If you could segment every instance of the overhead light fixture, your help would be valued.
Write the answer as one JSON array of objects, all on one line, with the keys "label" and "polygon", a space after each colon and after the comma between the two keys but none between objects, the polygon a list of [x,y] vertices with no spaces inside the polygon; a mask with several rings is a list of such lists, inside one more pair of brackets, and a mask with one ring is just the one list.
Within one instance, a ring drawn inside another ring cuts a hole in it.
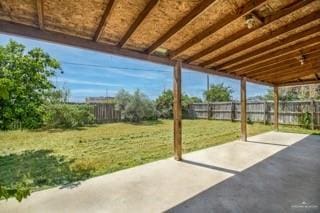
[{"label": "overhead light fixture", "polygon": [[304,65],[305,61],[305,56],[301,53],[300,52],[300,56],[297,58],[301,65]]},{"label": "overhead light fixture", "polygon": [[262,24],[263,22],[256,14],[252,13],[249,14],[245,16],[244,15],[245,23],[248,29],[252,29]]},{"label": "overhead light fixture", "polygon": [[160,47],[158,47],[155,51],[156,54],[159,55],[166,56],[168,53],[168,49]]}]

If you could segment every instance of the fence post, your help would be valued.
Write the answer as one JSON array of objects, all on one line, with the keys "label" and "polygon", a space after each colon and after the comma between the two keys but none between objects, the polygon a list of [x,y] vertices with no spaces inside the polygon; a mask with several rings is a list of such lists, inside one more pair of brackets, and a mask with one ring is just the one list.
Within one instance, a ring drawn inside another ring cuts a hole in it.
[{"label": "fence post", "polygon": [[235,104],[232,100],[231,102],[231,121],[233,122],[235,119]]},{"label": "fence post", "polygon": [[211,107],[210,102],[208,102],[207,107],[207,119],[210,120],[211,116]]},{"label": "fence post", "polygon": [[268,124],[267,123],[267,104],[265,100],[264,102],[264,125]]}]

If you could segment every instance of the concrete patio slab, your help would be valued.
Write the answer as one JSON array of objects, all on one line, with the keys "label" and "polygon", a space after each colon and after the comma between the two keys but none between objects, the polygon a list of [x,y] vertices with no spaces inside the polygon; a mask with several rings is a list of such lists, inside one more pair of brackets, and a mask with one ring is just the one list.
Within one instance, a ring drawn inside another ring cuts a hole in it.
[{"label": "concrete patio slab", "polygon": [[320,211],[320,136],[312,136],[297,134],[274,132],[269,132],[258,136],[250,137],[248,142],[236,141],[183,155],[184,160],[180,162],[170,159],[162,160],[83,181],[78,185],[63,188],[59,187],[34,193],[28,198],[19,203],[13,199],[0,202],[0,212],[162,212],[166,211],[171,212],[283,212],[304,210],[313,211]]}]

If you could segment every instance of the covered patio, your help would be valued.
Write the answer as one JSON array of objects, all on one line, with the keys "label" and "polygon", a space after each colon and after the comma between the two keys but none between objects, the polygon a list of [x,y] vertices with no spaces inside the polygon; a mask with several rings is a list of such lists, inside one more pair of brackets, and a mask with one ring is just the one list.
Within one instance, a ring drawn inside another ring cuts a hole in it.
[{"label": "covered patio", "polygon": [[[33,212],[48,209],[78,211],[118,210],[177,211],[220,209],[247,208],[252,211],[258,206],[264,211],[273,202],[275,210],[284,211],[305,199],[314,201],[319,204],[319,153],[319,136],[313,136],[279,133],[275,132],[247,139],[247,103],[246,83],[251,82],[274,87],[274,110],[273,123],[276,132],[278,130],[279,94],[279,87],[286,86],[320,83],[319,57],[320,37],[320,0],[284,0],[280,1],[268,0],[234,0],[230,1],[214,0],[175,1],[167,0],[130,0],[64,1],[28,0],[18,1],[2,0],[0,4],[0,32],[67,45],[122,56],[173,66],[174,116],[174,139],[173,144],[174,158],[179,161],[165,160],[89,180],[72,189],[53,189],[33,194],[29,200],[18,206],[14,201],[2,204],[7,209],[29,209]],[[181,118],[181,77],[184,68],[200,72],[239,80],[241,96],[241,141],[236,142],[189,154],[183,156],[182,149],[183,144]]]},{"label": "covered patio", "polygon": [[158,161],[129,169],[94,178],[68,186],[55,188],[34,193],[20,204],[14,199],[0,202],[1,212],[152,212],[231,212],[235,210],[242,212],[269,212],[289,212],[307,210],[311,212],[319,211],[320,195],[320,181],[319,177],[320,165],[320,136],[313,136],[298,134],[274,132],[270,132],[248,138],[247,142],[237,141],[190,153],[184,155],[183,161],[176,161],[172,158]]}]

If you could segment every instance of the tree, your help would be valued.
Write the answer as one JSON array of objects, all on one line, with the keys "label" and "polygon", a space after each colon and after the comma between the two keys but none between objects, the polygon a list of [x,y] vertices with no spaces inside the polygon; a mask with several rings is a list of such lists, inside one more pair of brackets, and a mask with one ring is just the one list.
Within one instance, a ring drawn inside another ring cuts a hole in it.
[{"label": "tree", "polygon": [[0,46],[0,91],[1,95],[0,102],[0,129],[9,129],[15,123],[19,122],[22,128],[36,128],[40,126],[42,122],[42,115],[41,106],[45,101],[45,93],[54,87],[49,80],[49,78],[55,75],[56,70],[60,68],[59,62],[40,49],[36,48],[26,52],[26,47],[11,40],[6,46]]},{"label": "tree", "polygon": [[121,110],[122,119],[132,122],[139,122],[143,120],[153,120],[157,119],[157,115],[154,103],[150,100],[149,100],[147,96],[138,90],[135,91],[132,95],[128,92],[122,89],[118,93],[115,98],[116,106],[119,110]]},{"label": "tree", "polygon": [[[319,100],[320,98],[320,84],[317,84],[313,85],[296,86],[292,87],[283,87],[279,88],[279,99],[283,101],[308,100],[311,99]],[[265,97],[266,100],[273,100],[273,89],[269,89]]]},{"label": "tree", "polygon": [[[159,116],[162,118],[167,118],[165,119],[172,118],[173,116],[173,94],[172,90],[168,89],[169,90],[164,90],[156,100],[156,108],[159,113]],[[182,98],[182,111],[183,115],[187,114],[189,105],[195,103],[201,103],[202,101],[201,99],[197,97],[189,96],[187,94],[183,94],[181,98]]]},{"label": "tree", "polygon": [[222,83],[220,84],[213,84],[211,85],[209,90],[204,92],[203,94],[205,98],[206,101],[211,102],[227,101],[231,101],[232,97],[233,90],[228,86],[226,86]]}]

